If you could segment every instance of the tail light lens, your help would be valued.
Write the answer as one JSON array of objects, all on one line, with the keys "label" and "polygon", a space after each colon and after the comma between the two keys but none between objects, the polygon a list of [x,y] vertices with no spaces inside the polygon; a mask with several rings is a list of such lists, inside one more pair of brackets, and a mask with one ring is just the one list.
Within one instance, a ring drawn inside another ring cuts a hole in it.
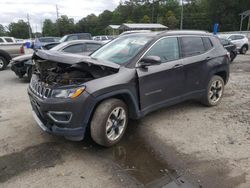
[{"label": "tail light lens", "polygon": [[20,54],[24,54],[25,53],[24,48],[24,47],[23,44],[20,48]]}]

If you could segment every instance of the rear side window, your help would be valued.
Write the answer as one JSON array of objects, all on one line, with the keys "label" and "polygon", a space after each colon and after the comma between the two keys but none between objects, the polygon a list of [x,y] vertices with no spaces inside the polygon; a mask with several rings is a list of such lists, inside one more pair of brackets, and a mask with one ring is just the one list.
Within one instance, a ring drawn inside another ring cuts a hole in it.
[{"label": "rear side window", "polygon": [[86,33],[87,34],[82,34],[78,35],[78,39],[84,39],[91,40],[92,39],[91,35]]},{"label": "rear side window", "polygon": [[9,43],[15,42],[10,38],[3,38],[7,41],[5,42],[11,42]]},{"label": "rear side window", "polygon": [[78,40],[78,37],[76,35],[72,35],[68,37],[67,41]]},{"label": "rear side window", "polygon": [[211,38],[205,37],[202,38],[204,45],[206,51],[207,51],[213,48],[213,45],[210,39]]},{"label": "rear side window", "polygon": [[203,46],[203,41],[201,37],[197,37],[189,36],[191,37],[187,36],[189,37],[181,37],[181,45],[182,53],[183,57],[187,57],[201,54],[205,52],[206,51],[204,45]]},{"label": "rear side window", "polygon": [[235,38],[235,40],[239,40],[244,39],[244,36],[240,35],[236,35]]},{"label": "rear side window", "polygon": [[2,38],[0,38],[0,43],[3,43],[4,42]]},{"label": "rear side window", "polygon": [[92,52],[99,48],[101,45],[99,44],[91,43],[87,43],[86,46],[86,51],[88,52]]},{"label": "rear side window", "polygon": [[83,45],[81,44],[77,44],[75,45],[74,45],[67,47],[64,49],[63,50],[64,52],[71,53],[79,53],[83,52]]}]

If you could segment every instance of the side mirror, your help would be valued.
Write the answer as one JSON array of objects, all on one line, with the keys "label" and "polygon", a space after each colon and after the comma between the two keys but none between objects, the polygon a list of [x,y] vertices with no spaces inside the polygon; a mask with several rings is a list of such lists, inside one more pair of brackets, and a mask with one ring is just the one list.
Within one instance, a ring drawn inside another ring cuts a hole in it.
[{"label": "side mirror", "polygon": [[149,56],[142,58],[139,63],[139,67],[145,68],[149,66],[157,65],[161,64],[161,58],[158,56]]}]

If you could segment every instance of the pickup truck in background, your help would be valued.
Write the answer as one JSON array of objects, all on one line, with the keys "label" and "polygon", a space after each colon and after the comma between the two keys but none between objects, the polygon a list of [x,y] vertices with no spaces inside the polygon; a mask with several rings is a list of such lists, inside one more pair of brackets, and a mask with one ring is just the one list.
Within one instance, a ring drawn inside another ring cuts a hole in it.
[{"label": "pickup truck in background", "polygon": [[0,44],[0,71],[5,70],[8,65],[11,59],[20,55],[23,55],[24,53],[24,45],[22,44],[15,43],[12,43],[8,44]]}]

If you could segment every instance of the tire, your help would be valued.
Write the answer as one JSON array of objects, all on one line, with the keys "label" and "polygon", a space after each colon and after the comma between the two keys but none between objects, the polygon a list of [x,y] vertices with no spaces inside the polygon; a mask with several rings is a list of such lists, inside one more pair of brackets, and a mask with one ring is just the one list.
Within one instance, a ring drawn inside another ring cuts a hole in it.
[{"label": "tire", "polygon": [[236,57],[236,53],[234,52],[230,52],[230,62],[233,62]]},{"label": "tire", "polygon": [[33,66],[30,66],[27,70],[27,81],[31,82],[30,81],[33,73]]},{"label": "tire", "polygon": [[108,99],[100,103],[96,109],[93,116],[90,126],[90,130],[92,139],[98,144],[103,146],[108,147],[112,146],[120,141],[125,132],[127,126],[128,120],[128,112],[127,105],[122,101],[121,100],[112,98],[113,99]]},{"label": "tire", "polygon": [[0,58],[0,71],[5,70],[8,64],[7,60],[3,57],[1,55]]},{"label": "tire", "polygon": [[248,49],[246,45],[245,45],[241,48],[240,53],[242,54],[246,54]]},{"label": "tire", "polygon": [[207,87],[205,96],[203,98],[202,103],[209,107],[218,105],[219,104],[220,104],[222,98],[224,93],[224,81],[221,76],[214,75],[209,82]]}]

